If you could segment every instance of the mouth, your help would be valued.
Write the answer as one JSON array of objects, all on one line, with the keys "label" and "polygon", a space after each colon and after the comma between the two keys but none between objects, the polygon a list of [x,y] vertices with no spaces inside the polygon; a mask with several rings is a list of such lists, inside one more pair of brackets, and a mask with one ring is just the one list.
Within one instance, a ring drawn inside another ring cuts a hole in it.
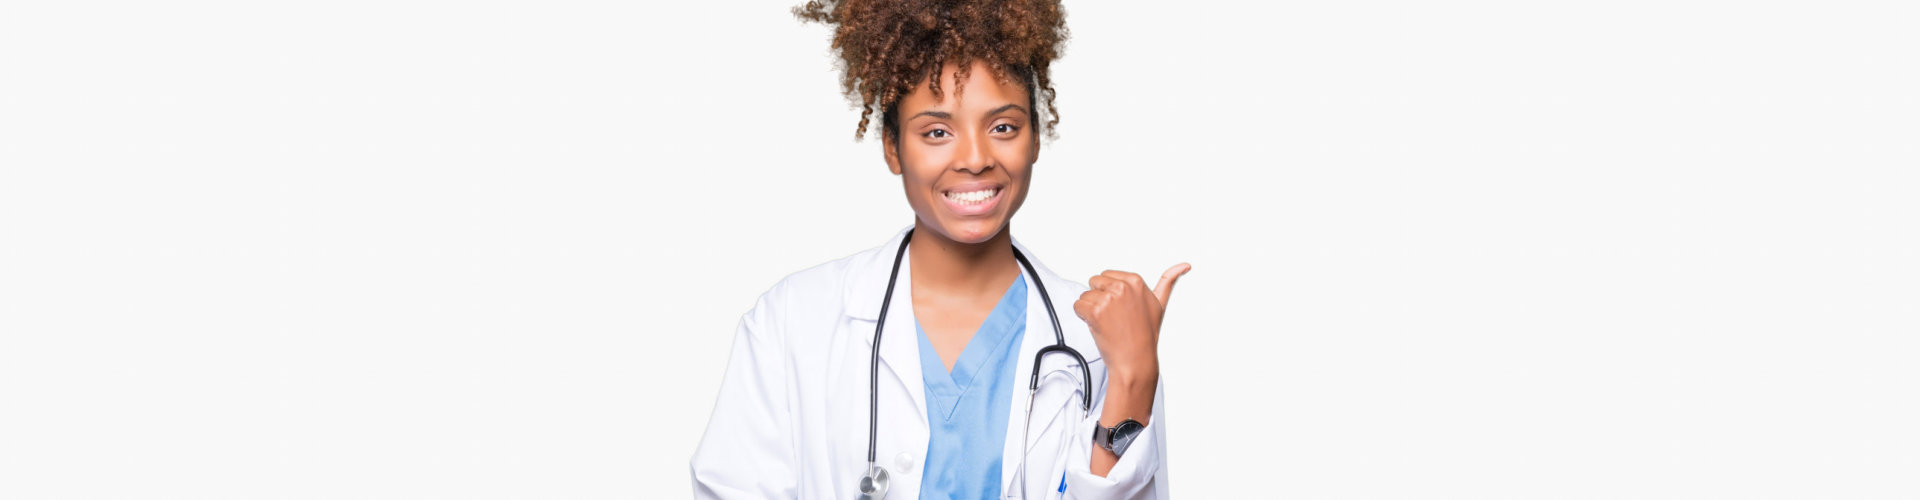
[{"label": "mouth", "polygon": [[990,213],[997,205],[1004,190],[1002,186],[996,185],[966,185],[945,190],[941,192],[943,198],[950,209],[961,215],[980,215]]}]

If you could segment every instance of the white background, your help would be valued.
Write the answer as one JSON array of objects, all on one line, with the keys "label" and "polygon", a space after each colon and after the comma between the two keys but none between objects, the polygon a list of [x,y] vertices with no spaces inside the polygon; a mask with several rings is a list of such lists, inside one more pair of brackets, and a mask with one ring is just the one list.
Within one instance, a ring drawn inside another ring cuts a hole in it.
[{"label": "white background", "polygon": [[[1153,276],[1179,260],[1196,266],[1175,293],[1163,343],[1173,490],[1185,498],[1911,498],[1920,494],[1920,247],[1920,16],[1904,2],[1070,2],[1071,45],[1055,69],[1062,119],[1014,231],[1050,267],[1075,278],[1113,267]],[[880,244],[912,218],[873,141],[851,141],[856,116],[839,94],[824,27],[796,23],[786,11],[794,2],[6,2],[0,5],[0,498],[672,498],[689,494],[688,459],[708,417],[738,316],[784,274]]]}]

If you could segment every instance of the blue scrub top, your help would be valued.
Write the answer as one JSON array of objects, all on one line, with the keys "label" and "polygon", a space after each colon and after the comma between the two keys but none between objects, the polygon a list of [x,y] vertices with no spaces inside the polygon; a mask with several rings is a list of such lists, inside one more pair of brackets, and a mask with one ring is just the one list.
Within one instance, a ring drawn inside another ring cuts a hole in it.
[{"label": "blue scrub top", "polygon": [[950,373],[916,320],[929,421],[931,429],[920,496],[924,499],[994,499],[1000,495],[1002,458],[1020,345],[1026,321],[1026,287],[1023,276],[1016,278],[963,350]]}]

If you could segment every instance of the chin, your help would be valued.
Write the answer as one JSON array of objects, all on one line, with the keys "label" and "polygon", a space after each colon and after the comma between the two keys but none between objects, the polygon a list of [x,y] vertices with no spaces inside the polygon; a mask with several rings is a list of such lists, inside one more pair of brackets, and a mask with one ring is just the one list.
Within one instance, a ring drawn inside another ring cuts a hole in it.
[{"label": "chin", "polygon": [[957,223],[943,224],[940,229],[950,239],[961,244],[980,244],[991,240],[1004,230],[1004,221],[995,220],[993,221],[968,221]]}]

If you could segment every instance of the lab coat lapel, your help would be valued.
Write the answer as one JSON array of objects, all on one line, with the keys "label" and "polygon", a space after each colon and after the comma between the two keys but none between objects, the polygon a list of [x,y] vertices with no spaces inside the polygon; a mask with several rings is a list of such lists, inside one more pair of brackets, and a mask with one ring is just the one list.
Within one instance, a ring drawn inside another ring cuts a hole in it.
[{"label": "lab coat lapel", "polygon": [[[879,351],[883,370],[892,374],[891,379],[911,396],[913,408],[923,426],[927,426],[926,399],[911,294],[910,256],[902,253],[899,272],[885,320],[884,332]],[[857,268],[850,271],[843,306],[845,314],[853,319],[854,333],[868,349],[872,349],[872,327],[878,318],[880,303],[884,298],[888,279],[892,272],[893,258],[905,233],[903,229],[869,259],[856,263]],[[887,376],[881,376],[880,398],[887,399]]]}]

